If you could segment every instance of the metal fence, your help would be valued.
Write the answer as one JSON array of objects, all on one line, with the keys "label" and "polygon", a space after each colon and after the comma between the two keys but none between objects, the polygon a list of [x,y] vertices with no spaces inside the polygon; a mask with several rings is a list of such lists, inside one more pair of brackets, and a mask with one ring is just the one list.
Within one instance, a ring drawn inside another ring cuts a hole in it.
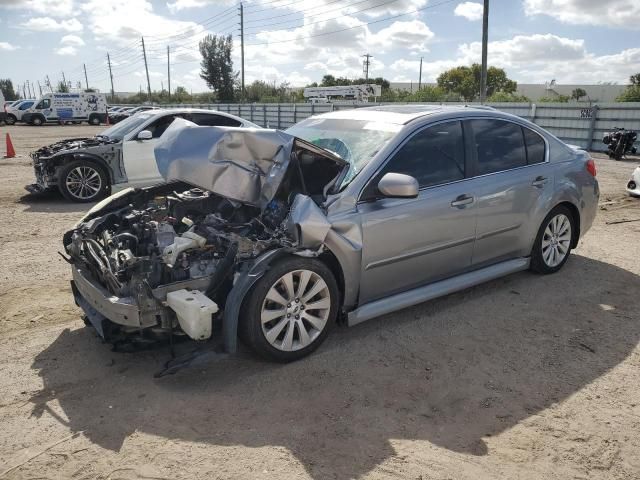
[{"label": "metal fence", "polygon": [[[618,127],[640,131],[640,103],[609,103],[591,106],[583,104],[551,103],[494,103],[489,105],[499,110],[516,115],[529,120],[546,129],[564,141],[589,150],[605,151],[607,147],[601,142],[604,133]],[[189,104],[171,105],[166,107],[189,107],[211,109],[234,114],[264,127],[280,129],[284,129],[313,115],[332,111],[382,105],[384,103],[334,104],[289,103],[289,104]],[[399,105],[398,102],[388,105]],[[449,103],[442,105],[456,105]]]}]

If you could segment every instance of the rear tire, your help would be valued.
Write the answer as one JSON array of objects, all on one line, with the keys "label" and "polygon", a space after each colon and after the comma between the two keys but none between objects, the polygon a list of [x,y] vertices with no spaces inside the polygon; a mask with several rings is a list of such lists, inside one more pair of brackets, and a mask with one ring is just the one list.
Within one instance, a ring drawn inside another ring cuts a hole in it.
[{"label": "rear tire", "polygon": [[100,125],[100,119],[98,115],[91,115],[89,119],[89,124],[95,126]]},{"label": "rear tire", "polygon": [[246,297],[241,309],[239,331],[241,339],[260,355],[268,359],[280,362],[289,362],[297,360],[315,351],[326,338],[337,316],[339,305],[339,294],[336,280],[328,267],[318,260],[295,257],[291,257],[274,264],[256,284]]},{"label": "rear tire", "polygon": [[86,161],[80,160],[71,162],[61,168],[58,175],[58,187],[63,196],[68,200],[79,203],[85,203],[98,201],[106,196],[110,188],[108,176],[102,167],[94,163]]},{"label": "rear tire", "polygon": [[38,115],[32,118],[31,124],[35,126],[42,126],[44,123],[44,118]]},{"label": "rear tire", "polygon": [[566,206],[560,205],[552,210],[545,218],[541,225],[537,234],[531,256],[531,262],[530,269],[535,272],[542,274],[550,274],[559,271],[564,265],[568,259],[570,254],[576,233],[575,220],[571,211]]}]

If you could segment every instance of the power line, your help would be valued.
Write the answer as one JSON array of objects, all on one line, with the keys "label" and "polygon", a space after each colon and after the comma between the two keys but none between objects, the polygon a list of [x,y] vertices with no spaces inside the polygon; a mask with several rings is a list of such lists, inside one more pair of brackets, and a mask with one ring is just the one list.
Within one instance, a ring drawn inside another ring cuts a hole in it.
[{"label": "power line", "polygon": [[[318,17],[330,12],[340,10],[351,7],[351,6],[370,1],[371,0],[360,0],[351,4],[334,9],[329,10],[320,14],[315,14],[305,18],[305,22],[303,24],[295,26],[290,26],[287,28],[298,28],[325,22],[343,17],[345,15],[341,15],[312,22],[306,22],[306,18],[311,18]],[[357,11],[349,13],[352,15],[383,6],[400,1],[398,0],[388,0],[384,2],[373,6],[367,7]],[[258,28],[257,32],[250,32],[253,33],[259,33],[264,30],[262,28],[271,26],[282,25],[297,20],[293,19],[263,25],[259,28],[255,27],[252,28]]]},{"label": "power line", "polygon": [[391,20],[409,15],[420,12],[440,6],[451,3],[459,0],[446,0],[439,3],[427,6],[422,8],[373,21],[354,26],[326,32],[310,35],[297,37],[293,39],[268,42],[246,44],[246,46],[256,46],[286,43],[297,42],[303,39],[312,38],[329,35],[367,26]]},{"label": "power line", "polygon": [[[308,11],[317,9],[318,8],[323,8],[331,4],[343,1],[344,0],[332,0],[321,5],[308,8],[307,9],[297,10],[289,13],[277,15],[260,19],[249,20],[245,23],[256,23],[277,18],[299,14],[304,13]],[[347,8],[348,6],[340,7],[342,8]],[[270,10],[270,9],[265,9],[261,11]],[[254,14],[258,12],[250,12]],[[277,7],[282,9],[282,6]]]}]

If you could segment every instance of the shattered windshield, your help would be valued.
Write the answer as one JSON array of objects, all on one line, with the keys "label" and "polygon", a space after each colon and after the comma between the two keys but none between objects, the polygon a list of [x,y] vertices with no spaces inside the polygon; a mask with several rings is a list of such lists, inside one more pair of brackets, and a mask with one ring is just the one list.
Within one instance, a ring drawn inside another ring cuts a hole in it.
[{"label": "shattered windshield", "polygon": [[112,140],[116,140],[121,141],[126,135],[140,126],[148,120],[154,114],[150,113],[139,113],[120,122],[108,129],[100,133],[97,137],[107,137]]},{"label": "shattered windshield", "polygon": [[349,183],[387,142],[400,130],[401,126],[395,124],[362,120],[319,118],[310,118],[295,125],[286,130],[287,133],[334,152],[350,164],[349,172],[343,182],[342,187]]}]

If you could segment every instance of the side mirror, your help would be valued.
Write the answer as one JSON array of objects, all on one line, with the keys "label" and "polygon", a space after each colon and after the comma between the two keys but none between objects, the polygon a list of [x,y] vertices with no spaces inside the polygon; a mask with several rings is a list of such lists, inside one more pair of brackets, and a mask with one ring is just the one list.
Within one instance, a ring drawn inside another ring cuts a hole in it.
[{"label": "side mirror", "polygon": [[153,138],[153,137],[152,133],[148,130],[143,130],[139,132],[137,136],[137,140],[149,140]]},{"label": "side mirror", "polygon": [[386,173],[380,180],[378,184],[378,189],[385,197],[408,198],[417,198],[419,187],[417,180],[413,177],[408,175],[396,173]]}]

